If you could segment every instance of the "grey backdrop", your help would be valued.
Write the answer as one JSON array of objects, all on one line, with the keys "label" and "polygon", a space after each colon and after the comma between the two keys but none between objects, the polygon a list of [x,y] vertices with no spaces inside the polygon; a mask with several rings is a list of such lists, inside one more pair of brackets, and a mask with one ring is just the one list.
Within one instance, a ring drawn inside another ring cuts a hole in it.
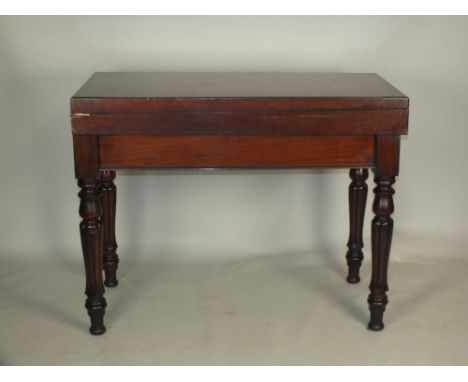
[{"label": "grey backdrop", "polygon": [[[69,119],[69,97],[95,71],[310,71],[377,72],[410,97],[410,135],[401,142],[401,173],[396,184],[396,229],[392,260],[430,261],[465,256],[467,243],[468,180],[466,143],[468,139],[468,18],[464,17],[0,17],[0,255],[29,259],[81,260],[78,230],[78,191],[73,174],[72,144]],[[328,171],[180,172],[122,173],[117,180],[118,189],[117,236],[122,261],[167,255],[200,260],[230,256],[272,255],[286,253],[323,253],[317,260],[343,261],[347,236],[347,170]],[[366,219],[366,257],[369,253],[370,197]]]}]

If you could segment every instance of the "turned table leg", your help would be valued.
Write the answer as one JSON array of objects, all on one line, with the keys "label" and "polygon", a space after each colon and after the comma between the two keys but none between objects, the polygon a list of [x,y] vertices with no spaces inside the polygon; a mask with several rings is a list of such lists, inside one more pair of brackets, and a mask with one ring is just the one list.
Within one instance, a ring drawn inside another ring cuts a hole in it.
[{"label": "turned table leg", "polygon": [[370,293],[368,300],[371,316],[368,328],[376,331],[384,329],[383,316],[388,300],[386,292],[388,291],[387,275],[389,258],[393,228],[393,220],[390,215],[394,212],[393,197],[394,191],[392,186],[395,181],[395,176],[383,176],[376,174],[375,179],[376,186],[374,190],[375,196],[373,205],[373,209],[375,216],[372,222],[372,276],[370,286]]},{"label": "turned table leg", "polygon": [[116,198],[116,187],[113,181],[116,175],[114,171],[105,170],[101,172],[101,200],[103,212],[102,218],[103,230],[103,267],[105,274],[105,279],[104,284],[108,287],[114,287],[118,285],[116,275],[117,267],[118,269],[119,258],[116,252],[118,246],[116,242],[115,233]]},{"label": "turned table leg", "polygon": [[101,220],[102,210],[99,195],[99,180],[92,178],[82,178],[78,180],[78,184],[82,189],[79,193],[80,201],[79,213],[83,220],[80,224],[80,233],[86,273],[86,291],[87,299],[85,305],[91,320],[90,332],[95,335],[103,334],[106,330],[103,321],[106,305],[106,301],[104,297],[104,289],[102,277],[102,254],[103,242]]},{"label": "turned table leg", "polygon": [[350,283],[357,283],[360,281],[359,272],[363,258],[363,254],[362,250],[363,246],[363,226],[367,197],[367,186],[366,181],[368,177],[368,169],[358,169],[354,168],[350,170],[350,177],[352,181],[349,187],[349,210],[350,224],[349,239],[347,244],[348,250],[346,254],[348,269],[347,281]]}]

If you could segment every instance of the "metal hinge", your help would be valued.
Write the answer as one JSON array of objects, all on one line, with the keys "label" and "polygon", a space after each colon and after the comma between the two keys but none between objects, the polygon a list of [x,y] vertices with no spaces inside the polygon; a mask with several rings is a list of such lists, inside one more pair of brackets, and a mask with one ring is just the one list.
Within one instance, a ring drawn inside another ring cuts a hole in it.
[{"label": "metal hinge", "polygon": [[87,113],[86,113],[74,113],[70,116],[73,117],[87,117],[91,115]]}]

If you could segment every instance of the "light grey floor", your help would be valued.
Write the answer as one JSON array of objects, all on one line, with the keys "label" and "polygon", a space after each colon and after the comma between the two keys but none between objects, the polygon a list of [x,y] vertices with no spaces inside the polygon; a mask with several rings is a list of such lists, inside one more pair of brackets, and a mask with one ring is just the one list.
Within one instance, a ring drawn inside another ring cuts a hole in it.
[{"label": "light grey floor", "polygon": [[0,363],[4,365],[72,365],[266,365],[423,364],[468,364],[468,266],[457,261],[427,264],[392,262],[390,272],[390,303],[385,317],[386,329],[378,333],[366,330],[368,315],[366,300],[368,292],[369,260],[364,263],[362,283],[349,286],[344,280],[345,262],[319,265],[310,262],[311,254],[289,254],[240,258],[235,260],[194,262],[188,260],[178,261],[175,253],[174,258],[146,264],[129,263],[130,256],[121,260],[120,286],[106,291],[108,306],[106,317],[108,332],[100,337],[89,336],[83,296],[84,282],[82,265],[79,261],[37,262],[15,261],[13,257],[2,257],[0,273]]}]

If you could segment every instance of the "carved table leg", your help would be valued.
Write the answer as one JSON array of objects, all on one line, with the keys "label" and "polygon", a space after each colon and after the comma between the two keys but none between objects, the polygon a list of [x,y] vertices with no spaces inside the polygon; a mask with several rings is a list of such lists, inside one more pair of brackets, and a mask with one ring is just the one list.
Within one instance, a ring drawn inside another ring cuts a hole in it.
[{"label": "carved table leg", "polygon": [[363,246],[363,226],[367,197],[367,186],[366,181],[368,177],[368,169],[356,169],[354,168],[350,170],[350,177],[352,181],[349,187],[349,203],[350,225],[349,239],[347,244],[348,250],[346,256],[348,268],[348,272],[347,281],[350,283],[357,283],[360,281],[359,272],[363,258],[363,254],[362,250]]},{"label": "carved table leg", "polygon": [[393,197],[394,191],[392,187],[395,181],[395,176],[383,176],[375,175],[376,188],[374,189],[375,197],[373,205],[373,209],[375,216],[372,222],[372,276],[370,286],[370,293],[368,300],[371,316],[368,328],[376,331],[384,329],[383,316],[388,301],[386,293],[388,289],[387,277],[388,265],[393,229],[393,220],[390,215],[394,212]]},{"label": "carved table leg", "polygon": [[101,200],[103,211],[102,221],[103,225],[103,238],[104,242],[103,249],[103,267],[105,274],[105,279],[104,284],[108,287],[114,287],[118,285],[118,282],[116,278],[116,272],[118,267],[119,259],[116,252],[117,246],[115,235],[116,196],[116,187],[113,181],[116,175],[114,171],[105,170],[101,172]]},{"label": "carved table leg", "polygon": [[83,252],[86,274],[86,288],[85,292],[87,296],[86,305],[91,321],[90,332],[95,335],[103,334],[105,331],[105,327],[103,323],[103,317],[105,312],[106,302],[104,296],[104,288],[102,278],[102,237],[101,216],[102,212],[99,197],[99,182],[96,178],[78,179],[78,185],[82,188],[78,195],[81,199],[79,210],[80,215],[83,219],[80,225],[81,240]]}]

